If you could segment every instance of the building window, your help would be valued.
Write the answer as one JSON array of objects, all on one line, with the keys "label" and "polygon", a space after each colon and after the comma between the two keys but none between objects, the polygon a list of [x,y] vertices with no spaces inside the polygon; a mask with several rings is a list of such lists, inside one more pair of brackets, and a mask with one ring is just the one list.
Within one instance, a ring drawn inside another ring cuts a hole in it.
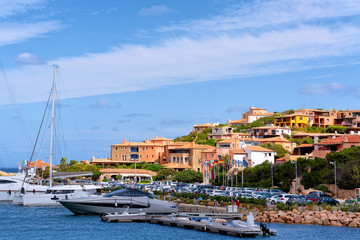
[{"label": "building window", "polygon": [[118,155],[115,155],[115,159],[118,159]]},{"label": "building window", "polygon": [[180,157],[180,162],[183,163],[183,157]]},{"label": "building window", "polygon": [[139,152],[139,148],[137,147],[131,147],[130,150],[130,152]]},{"label": "building window", "polygon": [[142,151],[145,151],[145,147],[142,147]]},{"label": "building window", "polygon": [[269,156],[271,156],[271,153],[269,153]]},{"label": "building window", "polygon": [[116,152],[118,149],[118,147],[115,147]]},{"label": "building window", "polygon": [[124,161],[128,160],[127,159],[127,155],[122,155],[123,162]]},{"label": "building window", "polygon": [[137,154],[131,154],[130,156],[130,160],[138,160],[139,159],[139,155]]},{"label": "building window", "polygon": [[148,158],[148,155],[146,155],[146,158]]},{"label": "building window", "polygon": [[303,117],[300,117],[300,120],[303,120]]},{"label": "building window", "polygon": [[179,157],[177,157],[177,163],[179,163]]},{"label": "building window", "polygon": [[205,161],[207,158],[207,154],[205,154]]},{"label": "building window", "polygon": [[173,158],[173,162],[175,163],[176,162],[176,158],[174,156]]},{"label": "building window", "polygon": [[214,156],[214,154],[211,154],[212,159]]}]

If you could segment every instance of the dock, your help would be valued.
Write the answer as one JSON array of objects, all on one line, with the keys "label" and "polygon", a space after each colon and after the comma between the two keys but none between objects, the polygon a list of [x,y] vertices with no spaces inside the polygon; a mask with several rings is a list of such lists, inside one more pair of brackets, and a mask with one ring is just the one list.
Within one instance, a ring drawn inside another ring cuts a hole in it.
[{"label": "dock", "polygon": [[189,220],[189,218],[182,216],[174,217],[176,216],[154,216],[134,214],[127,215],[115,214],[109,214],[101,216],[102,221],[113,222],[148,222],[153,224],[157,224],[166,226],[177,227],[187,229],[191,229],[206,232],[239,237],[250,237],[263,236],[263,231],[256,229],[252,229],[245,227],[236,227],[228,225],[223,224],[220,222],[216,222],[216,219],[212,220],[205,221],[201,221]]}]

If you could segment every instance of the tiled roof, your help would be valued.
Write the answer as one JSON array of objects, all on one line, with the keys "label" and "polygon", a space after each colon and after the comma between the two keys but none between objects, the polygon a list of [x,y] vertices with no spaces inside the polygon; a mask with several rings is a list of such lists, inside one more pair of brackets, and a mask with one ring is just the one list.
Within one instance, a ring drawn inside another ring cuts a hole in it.
[{"label": "tiled roof", "polygon": [[273,137],[271,138],[260,138],[256,139],[257,141],[262,142],[285,142],[290,143],[292,142],[286,139],[287,138],[277,137]]},{"label": "tiled roof", "polygon": [[[99,171],[103,173],[120,174],[135,174],[135,169],[100,169]],[[142,169],[136,169],[136,173],[139,174],[148,174],[152,176],[156,176],[157,174],[156,172],[148,170]]]},{"label": "tiled roof", "polygon": [[273,152],[275,151],[259,146],[248,146],[245,148],[251,150],[249,151],[262,152]]},{"label": "tiled roof", "polygon": [[300,145],[295,147],[298,148],[302,148],[309,147],[313,147],[313,144],[302,144]]},{"label": "tiled roof", "polygon": [[51,166],[50,165],[42,160],[37,160],[30,163],[30,168],[34,168],[36,164],[36,168],[41,168],[42,166],[47,167]]},{"label": "tiled roof", "polygon": [[264,126],[260,127],[254,127],[250,129],[282,129],[291,130],[291,129],[290,127],[286,127],[272,126]]},{"label": "tiled roof", "polygon": [[230,153],[237,154],[244,154],[247,152],[243,149],[233,149],[229,151]]},{"label": "tiled roof", "polygon": [[314,145],[333,145],[347,143],[360,143],[360,136],[358,135],[344,135],[346,136],[337,137],[333,139],[327,140],[325,140],[319,143],[315,143]]},{"label": "tiled roof", "polygon": [[289,114],[291,115],[287,115],[275,117],[276,118],[293,117],[296,116],[309,116],[305,114]]},{"label": "tiled roof", "polygon": [[179,169],[191,169],[191,166],[185,164],[177,163],[170,163],[168,164],[164,164],[163,166],[164,168]]}]

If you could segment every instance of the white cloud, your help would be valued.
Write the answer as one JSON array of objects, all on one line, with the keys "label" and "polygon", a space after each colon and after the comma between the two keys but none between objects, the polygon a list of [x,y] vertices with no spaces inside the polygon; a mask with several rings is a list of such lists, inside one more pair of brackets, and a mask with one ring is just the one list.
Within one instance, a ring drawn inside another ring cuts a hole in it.
[{"label": "white cloud", "polygon": [[284,25],[304,23],[315,21],[319,19],[323,19],[327,20],[333,18],[358,15],[360,11],[360,1],[356,0],[343,1],[341,0],[310,0],[306,1],[302,0],[257,0],[253,1],[245,1],[237,5],[231,5],[223,14],[209,18],[187,21],[177,24],[160,28],[160,31],[181,31],[192,32],[196,34],[203,33],[213,33],[217,34],[220,30],[226,32],[254,28],[273,27],[285,27]]},{"label": "white cloud", "polygon": [[15,60],[17,62],[21,64],[26,64],[35,65],[44,64],[43,60],[37,56],[33,54],[29,53],[23,53],[19,55],[18,56]]},{"label": "white cloud", "polygon": [[96,108],[111,108],[111,107],[108,102],[107,100],[101,99],[103,100],[98,100],[95,105]]},{"label": "white cloud", "polygon": [[332,82],[334,83],[314,83],[306,85],[301,89],[301,92],[304,94],[329,94],[338,93],[344,89],[346,88],[341,84],[336,82]]},{"label": "white cloud", "polygon": [[164,5],[154,5],[148,8],[144,8],[139,11],[139,15],[144,16],[158,16],[170,13],[172,12],[172,9]]},{"label": "white cloud", "polygon": [[59,29],[63,26],[57,21],[41,21],[43,22],[27,23],[0,23],[0,47],[11,44],[19,43],[27,40],[31,38],[40,37],[44,37],[48,33]]},{"label": "white cloud", "polygon": [[[341,5],[342,1],[326,0],[327,6],[323,5],[322,1],[315,1],[314,12],[310,13],[310,5],[302,1],[289,5],[282,1],[261,2],[257,0],[254,6],[247,8],[236,8],[212,19],[204,25],[204,20],[187,22],[187,29],[206,29],[206,24],[213,25],[213,34],[200,33],[196,36],[186,33],[180,34],[175,38],[165,38],[154,45],[126,45],[115,47],[108,52],[56,59],[49,61],[50,64],[57,63],[60,67],[61,78],[68,97],[79,97],[142,90],[183,83],[239,78],[243,77],[285,72],[327,66],[335,63],[340,58],[345,65],[347,61],[353,63],[352,57],[358,56],[360,49],[360,27],[351,23],[350,18],[346,22],[336,21],[327,23],[326,19],[341,16],[349,16],[360,10],[356,1],[348,1]],[[8,72],[21,94],[23,102],[38,101],[45,99],[51,85],[52,74],[49,66],[25,66]],[[232,18],[233,22],[229,21],[229,16],[235,12],[243,12],[244,19]],[[258,26],[265,26],[268,19],[273,25],[280,24],[279,27],[262,28],[258,32]],[[4,98],[3,89],[0,85],[0,105],[7,102]],[[235,25],[247,29],[239,32],[233,31]],[[283,27],[282,23],[289,23],[291,27]],[[275,17],[273,12],[279,15],[279,20]],[[316,18],[323,18],[317,23]],[[292,24],[295,20],[299,24]],[[33,85],[40,86],[34,89]],[[308,24],[309,19],[313,20]]]},{"label": "white cloud", "polygon": [[11,16],[17,14],[26,12],[32,9],[37,9],[42,7],[46,2],[46,0],[12,0],[6,1],[8,0],[2,0],[4,1],[0,1],[0,18],[3,18]]}]

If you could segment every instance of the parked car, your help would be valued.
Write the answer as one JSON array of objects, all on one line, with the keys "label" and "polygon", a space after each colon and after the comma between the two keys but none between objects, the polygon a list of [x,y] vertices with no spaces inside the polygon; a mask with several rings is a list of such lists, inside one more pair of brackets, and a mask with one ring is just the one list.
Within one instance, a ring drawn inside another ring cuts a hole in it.
[{"label": "parked car", "polygon": [[276,199],[276,203],[286,203],[288,199],[294,196],[298,196],[297,195],[291,194],[282,194],[278,195]]},{"label": "parked car", "polygon": [[280,194],[279,195],[277,194],[273,195],[271,197],[267,198],[267,201],[271,203],[269,204],[276,204],[277,202],[277,198]]},{"label": "parked car", "polygon": [[312,203],[312,200],[308,200],[304,195],[299,195],[301,196],[293,196],[288,199],[286,203],[288,204],[305,205],[308,203]]},{"label": "parked car", "polygon": [[334,206],[338,205],[339,203],[340,202],[336,200],[331,197],[327,196],[323,196],[319,198],[317,202],[319,204],[323,204],[321,203],[328,204]]},{"label": "parked car", "polygon": [[346,199],[344,203],[346,206],[354,206],[356,203],[357,202],[353,199]]}]

